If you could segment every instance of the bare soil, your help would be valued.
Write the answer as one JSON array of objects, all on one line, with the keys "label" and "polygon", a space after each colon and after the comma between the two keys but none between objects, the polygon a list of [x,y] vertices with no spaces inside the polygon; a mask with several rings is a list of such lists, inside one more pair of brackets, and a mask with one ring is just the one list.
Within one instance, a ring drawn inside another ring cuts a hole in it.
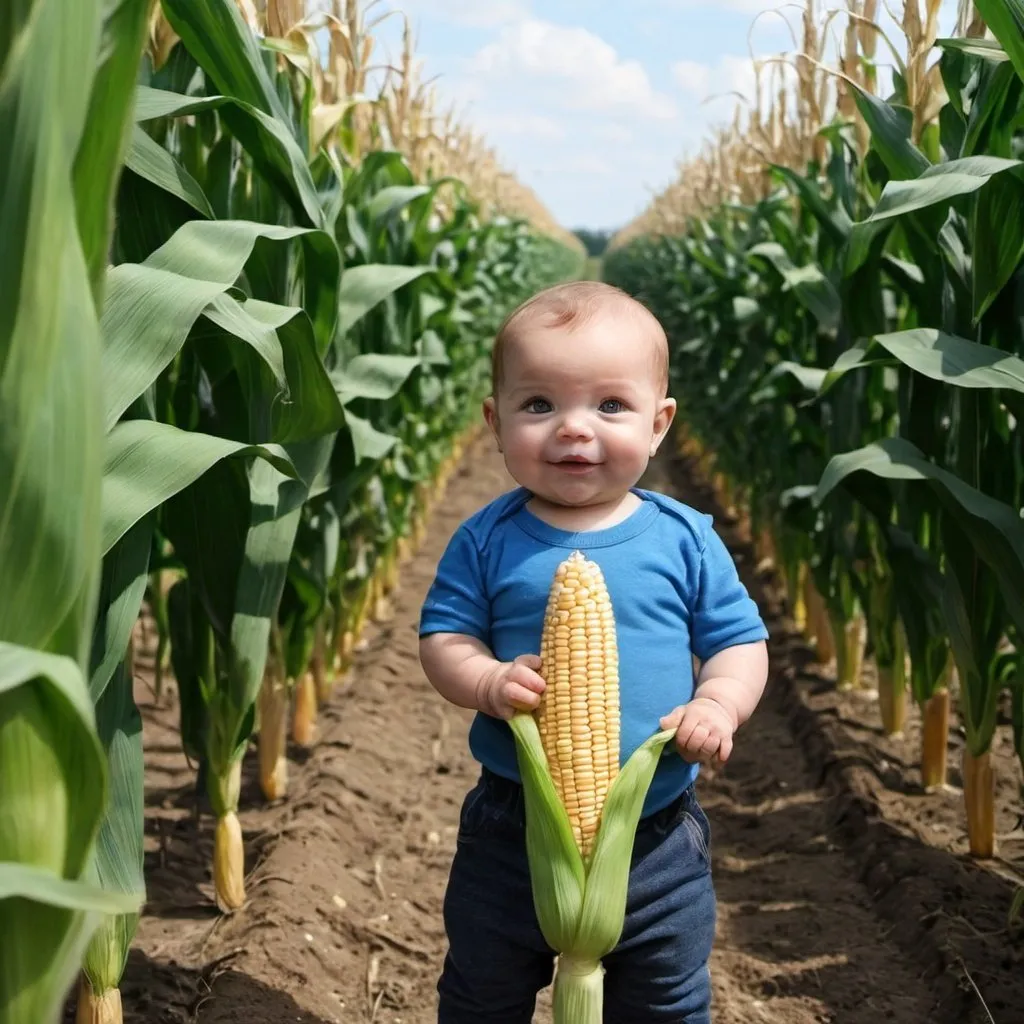
[{"label": "bare soil", "polygon": [[[441,905],[462,797],[477,775],[465,743],[470,714],[445,704],[426,683],[417,664],[418,610],[444,546],[459,521],[512,484],[492,446],[481,440],[453,478],[421,551],[405,567],[389,621],[371,625],[353,668],[321,715],[319,743],[311,753],[292,749],[289,798],[267,806],[254,779],[255,751],[247,757],[241,814],[247,850],[247,905],[230,917],[216,912],[210,873],[214,821],[195,812],[194,773],[180,752],[173,680],[158,707],[153,701],[151,644],[141,662],[137,696],[144,716],[147,766],[146,871],[149,898],[121,988],[128,1024],[364,1024],[428,1024],[436,1020],[435,981],[445,950]],[[968,858],[958,772],[961,735],[951,727],[950,790],[925,795],[916,767],[919,725],[915,710],[905,738],[884,739],[874,703],[858,693],[838,694],[831,673],[818,667],[793,629],[771,571],[757,566],[742,525],[730,522],[687,462],[668,454],[657,459],[644,482],[713,513],[771,629],[772,678],[762,706],[740,734],[733,758],[723,771],[702,774],[698,793],[711,818],[719,919],[713,967],[715,1024],[878,1024],[1019,1024],[1024,1018],[1024,936],[1006,920],[1024,861],[1019,772],[1004,722],[996,742],[998,859],[979,864]],[[542,996],[536,1021],[549,1022],[548,1000]]]}]

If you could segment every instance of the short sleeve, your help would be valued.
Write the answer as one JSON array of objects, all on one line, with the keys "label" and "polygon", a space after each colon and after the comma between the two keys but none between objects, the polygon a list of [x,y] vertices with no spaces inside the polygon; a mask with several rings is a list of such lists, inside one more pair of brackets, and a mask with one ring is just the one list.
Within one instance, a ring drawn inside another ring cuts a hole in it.
[{"label": "short sleeve", "polygon": [[691,646],[694,654],[703,662],[728,647],[767,639],[768,633],[757,606],[740,580],[735,564],[725,545],[709,523],[706,532],[705,546],[701,558],[697,599],[692,621],[692,635]]},{"label": "short sleeve", "polygon": [[441,632],[467,634],[489,643],[489,606],[478,549],[470,532],[463,524],[456,530],[440,560],[436,573],[421,610],[419,629],[420,636]]}]

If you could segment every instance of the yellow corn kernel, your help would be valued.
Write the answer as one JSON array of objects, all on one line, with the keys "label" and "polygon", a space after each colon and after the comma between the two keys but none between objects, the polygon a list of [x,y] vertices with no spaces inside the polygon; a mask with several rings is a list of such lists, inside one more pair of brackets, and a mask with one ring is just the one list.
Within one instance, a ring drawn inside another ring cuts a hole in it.
[{"label": "yellow corn kernel", "polygon": [[619,691],[617,646],[614,617],[604,578],[599,566],[576,551],[558,566],[548,597],[540,651],[541,673],[547,684],[535,716],[555,789],[569,816],[577,846],[585,860],[589,858],[600,823],[601,811],[608,791],[619,770]]}]

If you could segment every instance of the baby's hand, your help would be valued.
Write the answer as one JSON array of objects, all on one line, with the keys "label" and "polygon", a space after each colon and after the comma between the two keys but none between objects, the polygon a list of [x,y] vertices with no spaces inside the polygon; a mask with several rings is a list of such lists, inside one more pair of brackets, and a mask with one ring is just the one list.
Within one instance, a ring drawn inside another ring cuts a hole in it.
[{"label": "baby's hand", "polygon": [[517,711],[533,711],[539,704],[541,696],[547,685],[537,671],[541,666],[541,659],[538,655],[527,654],[518,656],[514,661],[499,664],[484,676],[479,687],[481,709],[494,717],[506,720],[511,719]]},{"label": "baby's hand", "polygon": [[661,719],[661,729],[676,729],[675,742],[680,754],[685,761],[724,764],[732,753],[735,719],[722,704],[712,698],[698,697],[686,704],[675,708],[670,714]]}]

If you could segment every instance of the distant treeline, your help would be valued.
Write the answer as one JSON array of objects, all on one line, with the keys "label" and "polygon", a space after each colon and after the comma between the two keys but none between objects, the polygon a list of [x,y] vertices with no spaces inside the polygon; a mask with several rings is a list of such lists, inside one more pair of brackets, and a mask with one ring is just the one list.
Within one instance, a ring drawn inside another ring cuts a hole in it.
[{"label": "distant treeline", "polygon": [[597,257],[603,254],[614,232],[610,230],[575,229],[574,233],[586,247],[589,256]]}]

